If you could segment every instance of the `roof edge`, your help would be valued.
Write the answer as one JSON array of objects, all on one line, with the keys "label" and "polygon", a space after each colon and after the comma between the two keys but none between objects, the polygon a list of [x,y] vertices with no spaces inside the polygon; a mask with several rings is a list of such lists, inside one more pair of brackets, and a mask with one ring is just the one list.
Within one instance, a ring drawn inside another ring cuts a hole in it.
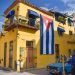
[{"label": "roof edge", "polygon": [[51,12],[49,12],[38,7],[29,3],[25,2],[18,1],[14,1],[4,12],[5,16],[7,14],[9,10],[13,8],[16,4],[21,3],[25,4],[31,7],[44,13],[48,15],[54,16],[53,15],[53,13]]}]

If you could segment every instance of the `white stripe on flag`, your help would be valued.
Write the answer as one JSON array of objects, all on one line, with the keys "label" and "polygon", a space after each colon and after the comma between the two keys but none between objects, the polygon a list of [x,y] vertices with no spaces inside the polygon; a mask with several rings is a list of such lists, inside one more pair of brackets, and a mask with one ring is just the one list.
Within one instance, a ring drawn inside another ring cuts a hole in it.
[{"label": "white stripe on flag", "polygon": [[43,54],[46,54],[46,27],[44,23],[43,24]]},{"label": "white stripe on flag", "polygon": [[52,47],[51,42],[52,44],[52,28],[50,24],[49,33],[49,54],[53,53],[52,52],[51,47]]}]

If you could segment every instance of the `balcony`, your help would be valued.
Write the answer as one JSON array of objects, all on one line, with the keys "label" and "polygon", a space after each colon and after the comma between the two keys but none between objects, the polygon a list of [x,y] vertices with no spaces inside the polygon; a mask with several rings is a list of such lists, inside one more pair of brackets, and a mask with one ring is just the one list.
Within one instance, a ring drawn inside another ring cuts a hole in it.
[{"label": "balcony", "polygon": [[23,16],[18,16],[18,18],[13,17],[15,18],[8,20],[6,20],[3,26],[4,30],[8,31],[9,30],[14,27],[19,26],[25,27],[36,30],[40,29],[40,19],[39,18],[37,19],[27,18]]},{"label": "balcony", "polygon": [[62,23],[63,25],[66,24],[66,15],[59,12],[55,12],[55,20],[58,22]]}]

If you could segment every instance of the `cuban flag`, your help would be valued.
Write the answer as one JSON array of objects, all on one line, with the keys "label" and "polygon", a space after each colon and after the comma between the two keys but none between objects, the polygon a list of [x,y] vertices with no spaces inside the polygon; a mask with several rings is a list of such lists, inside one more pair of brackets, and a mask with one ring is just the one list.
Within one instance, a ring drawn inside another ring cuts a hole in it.
[{"label": "cuban flag", "polygon": [[49,18],[45,16],[40,15],[40,54],[54,54],[54,30],[53,23],[52,19]]}]

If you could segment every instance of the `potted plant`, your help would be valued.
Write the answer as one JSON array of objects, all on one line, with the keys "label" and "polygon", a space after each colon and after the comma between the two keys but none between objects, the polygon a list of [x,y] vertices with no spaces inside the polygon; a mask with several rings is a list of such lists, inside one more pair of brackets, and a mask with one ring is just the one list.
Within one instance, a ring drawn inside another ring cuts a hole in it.
[{"label": "potted plant", "polygon": [[60,16],[58,16],[58,21],[62,22],[64,25],[66,20],[64,17]]},{"label": "potted plant", "polygon": [[37,23],[35,27],[38,29],[40,29],[40,24]]}]

